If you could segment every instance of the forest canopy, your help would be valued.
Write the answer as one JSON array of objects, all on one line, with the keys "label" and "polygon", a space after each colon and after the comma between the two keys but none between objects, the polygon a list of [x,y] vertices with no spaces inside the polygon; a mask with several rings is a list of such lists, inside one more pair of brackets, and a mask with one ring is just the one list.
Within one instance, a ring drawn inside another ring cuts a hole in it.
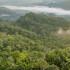
[{"label": "forest canopy", "polygon": [[24,16],[21,16],[18,20],[14,21],[6,21],[0,20],[0,70],[70,70],[70,22],[64,19],[64,18],[53,16],[46,15],[42,14],[29,13]]}]

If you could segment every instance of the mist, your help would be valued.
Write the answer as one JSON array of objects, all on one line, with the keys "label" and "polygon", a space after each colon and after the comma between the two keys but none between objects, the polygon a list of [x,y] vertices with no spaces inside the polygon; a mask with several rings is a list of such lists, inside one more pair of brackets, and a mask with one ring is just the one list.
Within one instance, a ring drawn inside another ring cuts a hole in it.
[{"label": "mist", "polygon": [[19,6],[7,6],[5,5],[0,7],[4,7],[11,10],[17,10],[24,11],[25,10],[30,12],[41,13],[50,13],[58,15],[70,15],[70,10],[66,10],[61,8],[57,8],[45,6],[31,6],[33,7],[29,6],[31,7]]}]

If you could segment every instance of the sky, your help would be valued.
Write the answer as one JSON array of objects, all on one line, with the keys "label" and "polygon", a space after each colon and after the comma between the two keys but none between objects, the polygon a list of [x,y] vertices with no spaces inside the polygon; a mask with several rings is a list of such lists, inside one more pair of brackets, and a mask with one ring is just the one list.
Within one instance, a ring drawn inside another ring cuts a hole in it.
[{"label": "sky", "polygon": [[7,4],[11,5],[9,4],[14,5],[19,5],[22,4],[20,5],[24,4],[23,5],[27,4],[25,5],[29,4],[42,2],[44,0],[0,0],[1,5],[2,4],[6,4],[7,6]]},{"label": "sky", "polygon": [[5,5],[4,4],[8,5],[6,4],[13,5],[27,5],[30,4],[28,5],[32,4],[36,3],[34,4],[39,3],[49,3],[53,2],[64,1],[62,0],[0,0],[0,4],[3,5],[1,4]]}]

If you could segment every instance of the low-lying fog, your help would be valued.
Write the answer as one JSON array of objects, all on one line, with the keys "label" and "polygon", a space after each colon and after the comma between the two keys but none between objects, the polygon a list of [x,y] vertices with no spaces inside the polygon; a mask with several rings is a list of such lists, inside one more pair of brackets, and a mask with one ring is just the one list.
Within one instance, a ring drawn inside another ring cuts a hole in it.
[{"label": "low-lying fog", "polygon": [[26,10],[26,11],[39,13],[41,12],[46,13],[50,13],[58,15],[70,15],[70,10],[66,10],[61,8],[55,8],[57,7],[53,8],[55,7],[42,6],[32,6],[28,7],[22,6],[11,6],[3,5],[5,6],[0,6],[2,7],[9,8],[7,9],[14,10],[18,10],[22,11]]}]

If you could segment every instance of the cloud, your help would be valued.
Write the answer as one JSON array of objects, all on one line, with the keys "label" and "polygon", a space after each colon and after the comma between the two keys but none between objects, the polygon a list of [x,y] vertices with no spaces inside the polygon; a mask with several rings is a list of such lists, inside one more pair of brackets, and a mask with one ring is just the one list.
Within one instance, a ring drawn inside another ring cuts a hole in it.
[{"label": "cloud", "polygon": [[46,13],[52,13],[58,15],[70,15],[70,10],[65,10],[61,8],[57,8],[45,6],[34,6],[30,7],[18,6],[0,6],[2,7],[9,8],[7,9],[14,10],[22,10],[20,11],[26,10],[27,11],[39,13],[39,12]]}]

